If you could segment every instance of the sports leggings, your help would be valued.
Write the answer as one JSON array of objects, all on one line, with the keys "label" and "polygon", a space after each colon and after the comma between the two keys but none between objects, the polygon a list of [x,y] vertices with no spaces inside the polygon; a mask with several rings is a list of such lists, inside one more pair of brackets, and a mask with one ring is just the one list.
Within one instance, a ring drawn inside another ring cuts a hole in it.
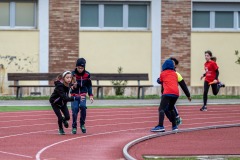
[{"label": "sports leggings", "polygon": [[[204,87],[203,100],[204,106],[207,105],[208,94],[209,88],[210,87],[209,82],[205,81],[204,82]],[[219,91],[220,87],[216,84],[211,84],[212,89],[212,93],[215,95],[217,95]]]},{"label": "sports leggings", "polygon": [[[51,104],[51,105],[53,109],[53,110],[55,113],[58,119],[58,125],[61,130],[63,127],[63,121],[68,121],[70,118],[69,111],[66,104],[62,106],[52,103]],[[63,117],[62,115],[63,113]]]},{"label": "sports leggings", "polygon": [[172,123],[172,127],[175,127],[176,125],[176,115],[174,111],[174,106],[178,98],[176,95],[176,97],[164,95],[162,95],[160,104],[159,109],[159,123],[158,125],[162,127],[163,125],[165,113],[165,111],[169,110],[168,111],[170,114],[169,118]]}]

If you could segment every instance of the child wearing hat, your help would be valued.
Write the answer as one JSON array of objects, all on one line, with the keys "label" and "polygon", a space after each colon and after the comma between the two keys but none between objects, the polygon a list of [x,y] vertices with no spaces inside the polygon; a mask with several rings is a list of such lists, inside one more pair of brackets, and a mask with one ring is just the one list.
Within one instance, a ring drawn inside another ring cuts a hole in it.
[{"label": "child wearing hat", "polygon": [[86,64],[86,60],[83,58],[79,58],[76,62],[76,67],[74,71],[72,71],[72,75],[75,82],[73,86],[72,87],[71,95],[74,96],[78,96],[81,98],[72,102],[71,101],[72,117],[72,122],[73,120],[72,127],[72,134],[76,134],[77,132],[77,121],[78,113],[80,110],[80,128],[82,132],[82,133],[86,133],[85,123],[86,117],[86,108],[87,110],[86,101],[86,95],[88,94],[90,98],[91,102],[93,102],[92,85],[91,79],[90,78],[90,74],[89,72],[85,70]]},{"label": "child wearing hat", "polygon": [[65,71],[65,72],[59,75],[58,76],[54,82],[55,86],[55,88],[49,100],[51,104],[52,108],[56,115],[58,119],[59,133],[60,135],[64,135],[65,133],[63,127],[68,128],[68,121],[70,118],[69,111],[67,107],[67,102],[70,101],[79,100],[79,97],[73,97],[75,96],[70,97],[68,96],[69,92],[70,86],[69,86],[72,81],[72,76],[70,71]]}]

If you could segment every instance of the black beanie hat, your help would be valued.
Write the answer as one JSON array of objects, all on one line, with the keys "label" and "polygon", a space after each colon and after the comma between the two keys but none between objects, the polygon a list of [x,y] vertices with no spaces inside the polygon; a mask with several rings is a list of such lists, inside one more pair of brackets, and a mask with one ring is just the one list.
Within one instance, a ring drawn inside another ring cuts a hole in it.
[{"label": "black beanie hat", "polygon": [[76,67],[79,66],[81,66],[85,68],[86,62],[87,61],[83,58],[79,58],[76,63]]}]

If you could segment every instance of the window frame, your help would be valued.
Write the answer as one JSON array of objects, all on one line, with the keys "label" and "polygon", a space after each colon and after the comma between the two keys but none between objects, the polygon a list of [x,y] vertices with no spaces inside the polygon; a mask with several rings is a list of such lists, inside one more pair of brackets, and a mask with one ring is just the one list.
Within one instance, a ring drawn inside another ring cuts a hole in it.
[{"label": "window frame", "polygon": [[[101,30],[106,31],[111,30],[109,31],[124,30],[128,30],[132,31],[136,30],[137,31],[149,31],[150,29],[150,20],[151,16],[150,11],[150,5],[151,7],[150,1],[138,2],[124,2],[126,1],[120,2],[121,1],[114,2],[110,1],[112,2],[90,2],[82,1],[80,4],[80,8],[82,4],[93,4],[98,5],[99,17],[99,26],[97,27],[82,27],[81,24],[81,17],[80,15],[79,26],[80,30]],[[109,4],[118,4],[123,5],[123,26],[121,27],[104,27],[104,5],[108,5]],[[129,5],[146,5],[147,7],[147,27],[128,27],[128,18]],[[80,9],[80,14],[81,14],[81,10]]]},{"label": "window frame", "polygon": [[[10,9],[9,7],[10,17],[9,15],[10,22],[9,26],[0,26],[0,29],[3,30],[17,30],[21,29],[25,30],[32,29],[36,29],[37,27],[37,18],[38,14],[37,16],[38,8],[38,1],[36,0],[16,0],[12,1],[4,0],[0,2],[9,2],[10,6],[9,4]],[[20,3],[23,2],[33,2],[34,4],[34,25],[32,26],[16,26],[15,22],[16,20],[15,13],[16,15],[16,2]]]},{"label": "window frame", "polygon": [[[203,2],[193,1],[192,4],[192,10],[191,15],[192,13],[191,25],[192,31],[209,31],[232,32],[240,32],[239,19],[240,18],[238,14],[240,11],[240,1],[236,3],[234,2]],[[233,12],[233,28],[216,28],[215,25],[215,13],[219,11],[224,12]],[[193,28],[193,12],[195,11],[210,11],[210,27],[208,28]]]}]

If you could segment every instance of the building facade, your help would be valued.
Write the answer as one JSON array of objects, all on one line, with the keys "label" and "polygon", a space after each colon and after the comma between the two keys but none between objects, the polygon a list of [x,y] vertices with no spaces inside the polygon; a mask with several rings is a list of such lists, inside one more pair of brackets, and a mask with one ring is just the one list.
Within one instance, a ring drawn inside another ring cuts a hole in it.
[{"label": "building facade", "polygon": [[[234,54],[235,50],[239,50],[238,42],[240,38],[240,0],[144,0],[73,0],[69,1],[59,0],[1,0],[0,5],[0,42],[1,86],[1,94],[11,94],[14,92],[7,87],[11,82],[7,81],[6,74],[10,72],[60,72],[74,69],[77,58],[82,57],[86,58],[87,62],[87,70],[93,73],[117,73],[118,67],[122,67],[124,73],[149,73],[149,81],[142,84],[153,84],[155,87],[147,89],[147,94],[159,94],[159,86],[156,81],[161,70],[161,65],[168,57],[176,57],[180,62],[178,69],[191,89],[193,94],[201,94],[203,83],[200,78],[204,71],[203,65],[205,61],[204,56],[204,50],[211,50],[217,58],[217,62],[220,68],[220,80],[228,86],[221,94],[239,94],[239,73],[240,66],[234,63],[236,59]],[[131,95],[135,91],[130,91],[126,93]],[[35,83],[49,83],[40,81]]]}]

